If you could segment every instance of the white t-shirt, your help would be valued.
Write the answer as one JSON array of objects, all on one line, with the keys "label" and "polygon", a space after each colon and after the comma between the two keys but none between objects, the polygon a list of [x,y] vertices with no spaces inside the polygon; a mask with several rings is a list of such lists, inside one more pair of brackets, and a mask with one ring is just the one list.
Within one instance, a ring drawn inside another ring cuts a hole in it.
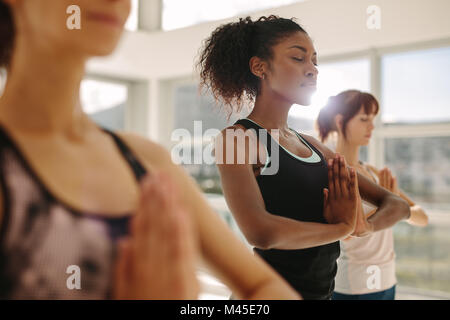
[{"label": "white t-shirt", "polygon": [[[335,280],[335,291],[339,293],[348,294],[367,294],[382,291],[390,288],[395,285],[397,281],[395,271],[395,259],[394,244],[392,228],[388,228],[371,234],[365,237],[353,237],[348,240],[340,241],[341,254],[337,262],[338,266],[337,274]],[[375,207],[364,201],[362,204],[365,215],[371,212]],[[375,179],[379,182],[375,175]]]}]

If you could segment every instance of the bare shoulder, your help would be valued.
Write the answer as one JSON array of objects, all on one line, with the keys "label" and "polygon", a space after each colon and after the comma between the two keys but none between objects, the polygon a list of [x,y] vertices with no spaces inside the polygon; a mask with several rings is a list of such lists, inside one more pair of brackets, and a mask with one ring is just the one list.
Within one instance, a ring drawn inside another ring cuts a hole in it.
[{"label": "bare shoulder", "polygon": [[165,147],[160,144],[140,135],[132,133],[124,132],[117,131],[116,133],[133,152],[137,158],[141,161],[146,168],[151,169],[166,167],[172,165],[173,163],[171,159],[170,153]]},{"label": "bare shoulder", "polygon": [[379,176],[380,171],[374,166],[370,165],[371,164],[366,163],[366,166],[367,168],[378,176]]},{"label": "bare shoulder", "polygon": [[335,153],[329,148],[324,144],[314,137],[310,135],[304,134],[302,133],[301,135],[305,140],[311,144],[323,154],[323,155],[327,160],[334,157]]},{"label": "bare shoulder", "polygon": [[256,134],[254,134],[253,130],[251,130],[247,128],[240,124],[234,124],[223,129],[221,132],[222,135],[226,134],[230,132],[235,133],[240,131],[247,132],[250,134],[248,135],[256,138]]},{"label": "bare shoulder", "polygon": [[[255,131],[247,128],[239,124],[235,124],[222,130],[218,137],[222,140],[216,142],[215,154],[216,158],[216,163],[220,168],[222,164],[228,163],[228,156],[229,154],[233,155],[234,160],[231,164],[251,164],[258,165],[265,162],[265,155],[261,156],[259,153],[260,148],[265,148],[258,139]],[[237,158],[243,156],[242,162]]]}]

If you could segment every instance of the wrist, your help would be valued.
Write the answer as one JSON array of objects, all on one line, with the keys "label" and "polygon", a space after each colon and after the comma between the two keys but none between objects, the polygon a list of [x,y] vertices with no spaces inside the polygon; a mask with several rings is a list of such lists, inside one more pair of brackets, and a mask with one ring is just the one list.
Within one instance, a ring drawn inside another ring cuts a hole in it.
[{"label": "wrist", "polygon": [[341,222],[335,225],[339,228],[339,235],[344,238],[350,236],[354,231],[354,226],[353,226],[349,224],[344,222]]}]

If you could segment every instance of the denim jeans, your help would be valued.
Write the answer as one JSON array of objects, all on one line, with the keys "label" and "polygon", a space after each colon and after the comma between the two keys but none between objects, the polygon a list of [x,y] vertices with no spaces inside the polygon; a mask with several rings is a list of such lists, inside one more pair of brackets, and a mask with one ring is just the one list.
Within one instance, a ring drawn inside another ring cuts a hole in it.
[{"label": "denim jeans", "polygon": [[332,296],[332,300],[395,300],[395,291],[396,287],[395,285],[391,288],[383,291],[366,294],[344,294],[336,292],[333,292]]}]

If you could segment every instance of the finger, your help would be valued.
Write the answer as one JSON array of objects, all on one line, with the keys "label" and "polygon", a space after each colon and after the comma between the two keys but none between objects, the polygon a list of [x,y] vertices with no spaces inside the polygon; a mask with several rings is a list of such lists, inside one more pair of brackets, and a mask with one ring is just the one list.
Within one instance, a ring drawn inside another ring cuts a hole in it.
[{"label": "finger", "polygon": [[128,286],[131,282],[132,268],[132,257],[130,248],[131,248],[129,239],[120,239],[117,245],[118,251],[115,267],[114,274],[114,297],[121,300],[129,298],[129,290]]},{"label": "finger", "polygon": [[394,190],[394,176],[393,176],[391,171],[389,169],[389,186],[391,191],[393,192]]},{"label": "finger", "polygon": [[397,191],[398,187],[398,182],[396,177],[394,177],[393,180],[393,191]]},{"label": "finger", "polygon": [[348,198],[349,196],[350,181],[347,167],[346,162],[344,157],[342,156],[340,160],[340,173],[341,179],[340,177],[342,195],[343,195],[344,198]]},{"label": "finger", "polygon": [[385,180],[387,189],[391,190],[390,189],[391,181],[391,176],[390,172],[388,168],[386,168],[385,173]]},{"label": "finger", "polygon": [[329,159],[328,164],[328,186],[329,192],[328,194],[330,198],[334,200],[335,198],[335,190],[333,173],[334,159]]},{"label": "finger", "polygon": [[196,299],[198,294],[199,288],[198,282],[196,276],[196,263],[198,251],[198,243],[196,235],[193,228],[193,222],[188,212],[182,209],[176,210],[174,216],[177,220],[176,227],[176,234],[171,258],[173,259],[176,265],[180,266],[180,276],[185,284],[184,290],[186,290],[184,298],[187,299]]},{"label": "finger", "polygon": [[141,220],[142,226],[138,227],[139,232],[136,233],[136,251],[148,258],[151,256],[155,259],[161,255],[162,251],[157,249],[161,244],[165,242],[167,237],[169,237],[167,229],[168,229],[167,214],[166,214],[169,202],[167,200],[168,195],[166,182],[160,173],[158,173],[153,180],[151,184],[148,185],[148,189],[144,191],[140,206]]},{"label": "finger", "polygon": [[147,175],[140,183],[140,192],[138,206],[136,213],[133,219],[132,224],[131,233],[134,234],[138,232],[145,233],[149,225],[149,219],[148,214],[145,209],[145,204],[147,199],[151,199],[155,197],[154,193],[154,185],[157,181],[158,177],[156,172],[151,176]]},{"label": "finger", "polygon": [[328,204],[328,196],[329,190],[326,188],[324,188],[323,191],[324,198],[323,205],[323,212],[325,212],[325,210]]},{"label": "finger", "polygon": [[337,153],[336,156],[333,167],[333,174],[335,191],[335,195],[336,199],[337,199],[341,198],[342,194],[340,180],[340,157]]},{"label": "finger", "polygon": [[359,186],[356,171],[354,168],[350,168],[350,183],[349,181],[350,192],[349,197],[352,199],[357,199],[359,191]]},{"label": "finger", "polygon": [[382,169],[380,173],[380,184],[382,187],[386,187],[386,173],[385,169]]}]

